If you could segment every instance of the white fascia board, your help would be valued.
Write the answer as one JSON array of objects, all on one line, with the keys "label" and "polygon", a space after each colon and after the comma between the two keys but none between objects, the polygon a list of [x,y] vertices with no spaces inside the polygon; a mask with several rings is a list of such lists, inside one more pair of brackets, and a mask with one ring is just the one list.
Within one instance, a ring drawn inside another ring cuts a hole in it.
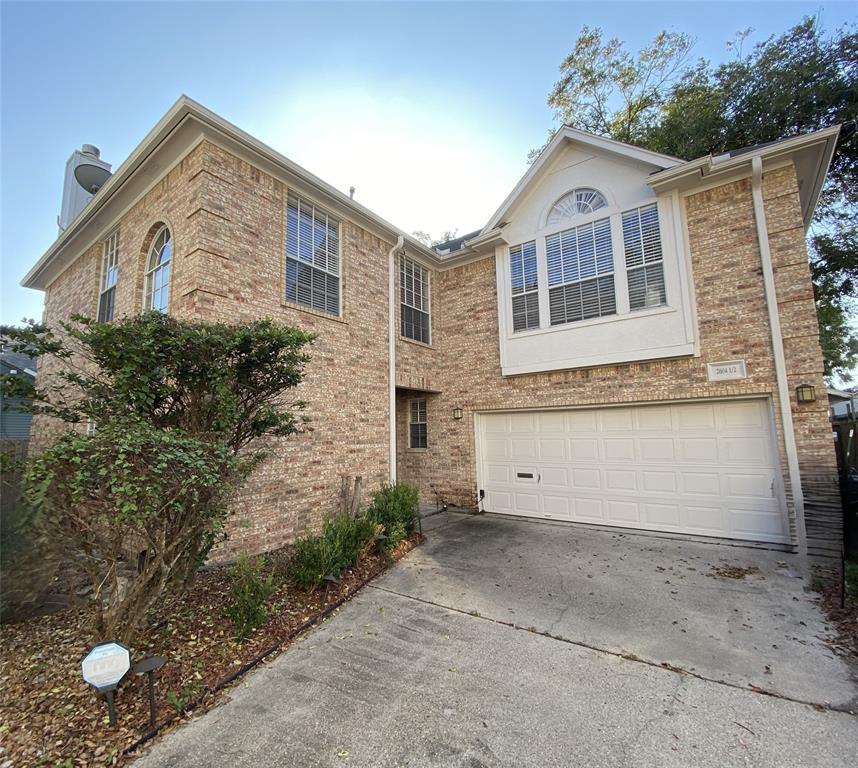
[{"label": "white fascia board", "polygon": [[76,218],[39,259],[20,282],[25,287],[43,289],[47,286],[43,278],[46,267],[66,248],[81,230],[140,168],[146,160],[186,119],[191,118],[246,147],[256,154],[264,157],[324,197],[334,200],[360,218],[371,222],[395,242],[401,234],[409,246],[435,265],[439,262],[438,254],[420,242],[295,163],[183,94],[116,170]]},{"label": "white fascia board", "polygon": [[683,187],[686,191],[697,186],[710,185],[719,178],[741,171],[750,177],[752,158],[759,157],[769,167],[779,161],[790,161],[800,152],[817,151],[808,194],[802,196],[802,213],[806,229],[809,225],[825,180],[835,150],[840,128],[838,124],[832,127],[790,138],[732,157],[727,153],[716,156],[707,156],[652,175],[646,182],[656,191],[660,192],[677,187]]},{"label": "white fascia board", "polygon": [[504,217],[549,161],[561,145],[570,140],[593,148],[599,151],[613,153],[640,162],[660,168],[671,168],[684,164],[681,159],[657,153],[608,138],[599,136],[567,126],[563,127],[557,131],[548,144],[493,215],[482,231],[487,232],[497,227]]}]

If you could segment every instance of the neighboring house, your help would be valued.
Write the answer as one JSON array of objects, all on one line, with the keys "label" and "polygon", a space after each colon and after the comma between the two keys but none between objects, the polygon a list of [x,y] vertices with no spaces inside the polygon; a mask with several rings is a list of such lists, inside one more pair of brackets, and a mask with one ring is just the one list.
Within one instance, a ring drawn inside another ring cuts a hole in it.
[{"label": "neighboring house", "polygon": [[[31,402],[15,397],[6,399],[0,387],[0,441],[26,442],[30,440],[32,418],[30,413],[21,410],[20,406],[27,406]],[[35,381],[36,371],[36,359],[29,356],[1,349],[0,354],[0,374],[4,375],[28,377],[31,381]]]},{"label": "neighboring house", "polygon": [[[839,552],[840,520],[836,470],[805,237],[838,138],[838,127],[689,163],[568,128],[561,129],[482,230],[430,249],[302,168],[184,96],[168,112],[25,277],[23,285],[46,291],[45,321],[52,324],[77,312],[110,319],[154,308],[185,319],[240,322],[265,316],[319,333],[302,394],[316,429],[291,439],[254,475],[238,503],[227,550],[261,551],[283,545],[336,509],[341,475],[362,475],[369,491],[394,477],[415,484],[428,502],[435,488],[451,503],[500,513],[673,533],[775,543],[822,555]],[[798,386],[814,387],[816,399],[798,402]]]},{"label": "neighboring house", "polygon": [[831,417],[832,421],[841,421],[853,419],[856,413],[856,401],[858,401],[858,396],[854,392],[839,390],[829,387],[827,390],[827,394]]}]

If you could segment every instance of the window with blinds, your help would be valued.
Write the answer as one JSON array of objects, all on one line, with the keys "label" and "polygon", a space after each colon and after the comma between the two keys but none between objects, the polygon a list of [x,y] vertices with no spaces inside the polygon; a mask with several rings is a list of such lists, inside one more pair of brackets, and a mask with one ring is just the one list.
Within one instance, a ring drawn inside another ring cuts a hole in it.
[{"label": "window with blinds", "polygon": [[410,400],[409,439],[409,444],[410,448],[427,448],[428,443],[427,424],[427,412],[426,399],[420,398]]},{"label": "window with blinds", "polygon": [[546,253],[549,293],[550,322],[551,326],[616,314],[616,305],[610,219],[606,218],[591,223],[559,232],[546,237]]},{"label": "window with blinds", "polygon": [[430,298],[429,271],[420,265],[406,258],[401,258],[400,263],[401,334],[404,337],[430,344]]},{"label": "window with blinds", "polygon": [[118,260],[119,232],[115,231],[103,243],[103,253],[101,270],[97,318],[98,322],[111,322],[114,316],[115,300],[115,292],[118,275]]},{"label": "window with blinds", "polygon": [[630,305],[630,310],[635,310],[666,305],[666,294],[657,204],[651,204],[622,214],[623,239]]},{"label": "window with blinds", "polygon": [[536,242],[531,241],[510,248],[510,269],[513,321],[513,331],[517,332],[539,327],[540,323],[539,311]]},{"label": "window with blinds", "polygon": [[340,315],[340,261],[339,222],[326,213],[294,196],[289,196],[287,204],[286,252],[286,300],[333,315]]}]

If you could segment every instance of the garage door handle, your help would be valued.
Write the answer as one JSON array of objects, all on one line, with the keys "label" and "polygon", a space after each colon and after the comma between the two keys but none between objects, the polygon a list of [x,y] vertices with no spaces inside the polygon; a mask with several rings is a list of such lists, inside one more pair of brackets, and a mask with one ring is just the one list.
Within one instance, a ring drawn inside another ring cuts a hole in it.
[{"label": "garage door handle", "polygon": [[541,483],[541,474],[538,474],[537,478],[537,482],[540,483]]}]

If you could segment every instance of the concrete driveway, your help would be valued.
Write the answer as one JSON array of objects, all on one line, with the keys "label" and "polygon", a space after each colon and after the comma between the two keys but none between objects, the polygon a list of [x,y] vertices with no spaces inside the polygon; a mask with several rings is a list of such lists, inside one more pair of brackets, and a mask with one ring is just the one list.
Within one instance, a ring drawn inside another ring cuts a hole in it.
[{"label": "concrete driveway", "polygon": [[[858,686],[850,668],[823,642],[829,631],[788,554],[488,516],[466,517],[449,514],[427,520],[429,541],[362,593],[327,622],[230,692],[229,702],[163,738],[138,764],[142,768],[240,766],[608,766],[853,766],[858,748],[858,718],[849,712],[858,702]],[[740,581],[713,575],[713,568],[727,564],[760,569]]]}]

